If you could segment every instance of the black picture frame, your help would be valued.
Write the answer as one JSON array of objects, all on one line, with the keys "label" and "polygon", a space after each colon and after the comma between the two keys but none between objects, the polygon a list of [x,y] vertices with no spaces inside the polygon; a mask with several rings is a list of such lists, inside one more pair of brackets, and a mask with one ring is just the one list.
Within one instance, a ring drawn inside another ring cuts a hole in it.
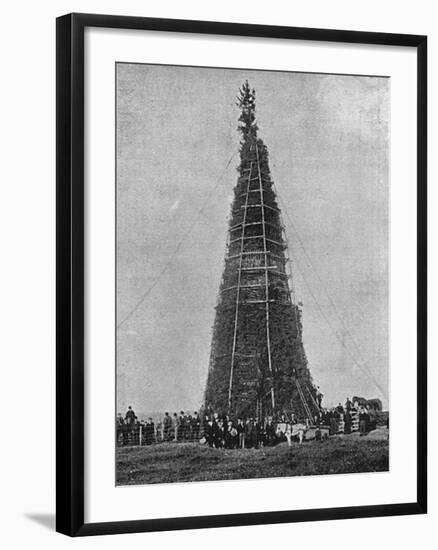
[{"label": "black picture frame", "polygon": [[[70,536],[77,536],[281,523],[416,514],[427,513],[427,417],[426,413],[427,385],[427,275],[426,271],[427,201],[427,36],[228,23],[72,13],[58,18],[56,50],[57,64],[56,96],[57,138],[56,162],[57,166],[57,352],[56,393],[57,434],[56,453],[57,467],[56,530]],[[417,339],[417,497],[415,502],[395,504],[208,516],[168,518],[98,523],[84,523],[84,31],[86,27],[97,27],[270,38],[408,47],[417,49],[417,215]]]}]

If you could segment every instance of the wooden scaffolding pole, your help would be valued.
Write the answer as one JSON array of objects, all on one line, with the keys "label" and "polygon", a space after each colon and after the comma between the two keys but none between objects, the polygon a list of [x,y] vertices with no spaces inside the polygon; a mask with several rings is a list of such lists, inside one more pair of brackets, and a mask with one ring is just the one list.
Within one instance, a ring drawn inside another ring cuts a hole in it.
[{"label": "wooden scaffolding pole", "polygon": [[271,353],[270,332],[270,322],[269,299],[269,290],[268,267],[266,230],[264,208],[263,187],[262,183],[258,147],[257,141],[255,145],[256,151],[257,167],[261,200],[262,223],[263,235],[264,266],[265,280],[265,295],[266,303],[265,307],[266,327],[267,348],[268,358],[268,364],[271,380],[271,388],[270,392],[271,396],[271,401],[273,412],[275,411],[275,406],[274,383]]},{"label": "wooden scaffolding pole", "polygon": [[242,226],[241,243],[239,263],[236,299],[236,303],[234,323],[233,343],[232,348],[231,360],[230,375],[228,397],[228,412],[231,408],[232,392],[234,365],[236,354],[237,331],[238,323],[240,297],[240,287],[242,268],[244,244],[245,225],[246,221],[248,202],[250,181],[251,177],[253,162],[250,160],[250,167],[248,172],[247,191],[243,216]]}]

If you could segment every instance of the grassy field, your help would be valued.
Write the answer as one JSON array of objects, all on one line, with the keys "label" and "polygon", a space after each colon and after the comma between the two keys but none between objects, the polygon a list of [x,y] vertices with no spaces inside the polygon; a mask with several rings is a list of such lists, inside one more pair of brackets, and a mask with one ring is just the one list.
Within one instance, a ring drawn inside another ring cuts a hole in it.
[{"label": "grassy field", "polygon": [[294,444],[290,447],[285,443],[270,448],[234,450],[216,449],[199,444],[187,443],[167,443],[144,447],[121,447],[117,449],[117,485],[217,480],[282,477],[381,471],[387,471],[389,467],[388,453],[389,449],[388,433],[385,428],[380,428],[363,437],[353,434],[346,436],[334,436],[323,442],[308,441],[302,444]]}]

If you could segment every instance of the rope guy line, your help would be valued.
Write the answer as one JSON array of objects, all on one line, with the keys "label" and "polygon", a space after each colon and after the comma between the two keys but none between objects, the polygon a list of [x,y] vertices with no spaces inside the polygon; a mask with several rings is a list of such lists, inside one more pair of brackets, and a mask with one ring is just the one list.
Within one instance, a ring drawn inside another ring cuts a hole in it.
[{"label": "rope guy line", "polygon": [[119,329],[130,319],[143,303],[148,296],[155,287],[170,266],[187,238],[197,223],[205,208],[209,202],[213,194],[223,179],[227,170],[236,154],[236,152],[233,152],[224,169],[204,201],[201,207],[198,211],[192,223],[185,232],[167,261],[152,283],[139,299],[133,308],[122,319],[117,325],[117,329]]},{"label": "rope guy line", "polygon": [[[316,304],[321,314],[327,323],[330,329],[358,367],[363,372],[367,374],[384,397],[387,398],[387,394],[378,382],[363,357],[360,349],[347,326],[345,324],[341,316],[337,307],[327,289],[312,260],[294,223],[293,222],[280,193],[276,193],[282,205],[282,207],[298,239],[298,241],[310,265],[317,277],[344,330],[347,334],[355,347],[359,357],[360,362],[352,355],[351,350],[347,347],[338,333],[332,326],[314,294],[301,268],[300,268],[297,256],[295,255],[296,264],[299,271],[308,290]],[[294,248],[290,245],[291,250]]]}]

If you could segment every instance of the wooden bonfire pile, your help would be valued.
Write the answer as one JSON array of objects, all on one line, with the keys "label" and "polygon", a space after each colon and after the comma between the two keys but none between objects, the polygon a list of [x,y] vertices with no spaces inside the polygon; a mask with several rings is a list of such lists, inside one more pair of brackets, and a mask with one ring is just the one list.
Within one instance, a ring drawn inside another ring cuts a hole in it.
[{"label": "wooden bonfire pile", "polygon": [[314,399],[315,391],[302,343],[301,310],[293,299],[287,254],[287,243],[269,167],[268,150],[258,135],[255,113],[255,93],[246,82],[240,90],[238,101],[241,111],[238,129],[241,135],[239,173],[232,203],[224,271],[220,287],[213,332],[209,370],[205,396],[205,407],[216,412],[246,417],[253,416],[263,417],[295,414],[296,419],[313,418],[319,411]]}]

